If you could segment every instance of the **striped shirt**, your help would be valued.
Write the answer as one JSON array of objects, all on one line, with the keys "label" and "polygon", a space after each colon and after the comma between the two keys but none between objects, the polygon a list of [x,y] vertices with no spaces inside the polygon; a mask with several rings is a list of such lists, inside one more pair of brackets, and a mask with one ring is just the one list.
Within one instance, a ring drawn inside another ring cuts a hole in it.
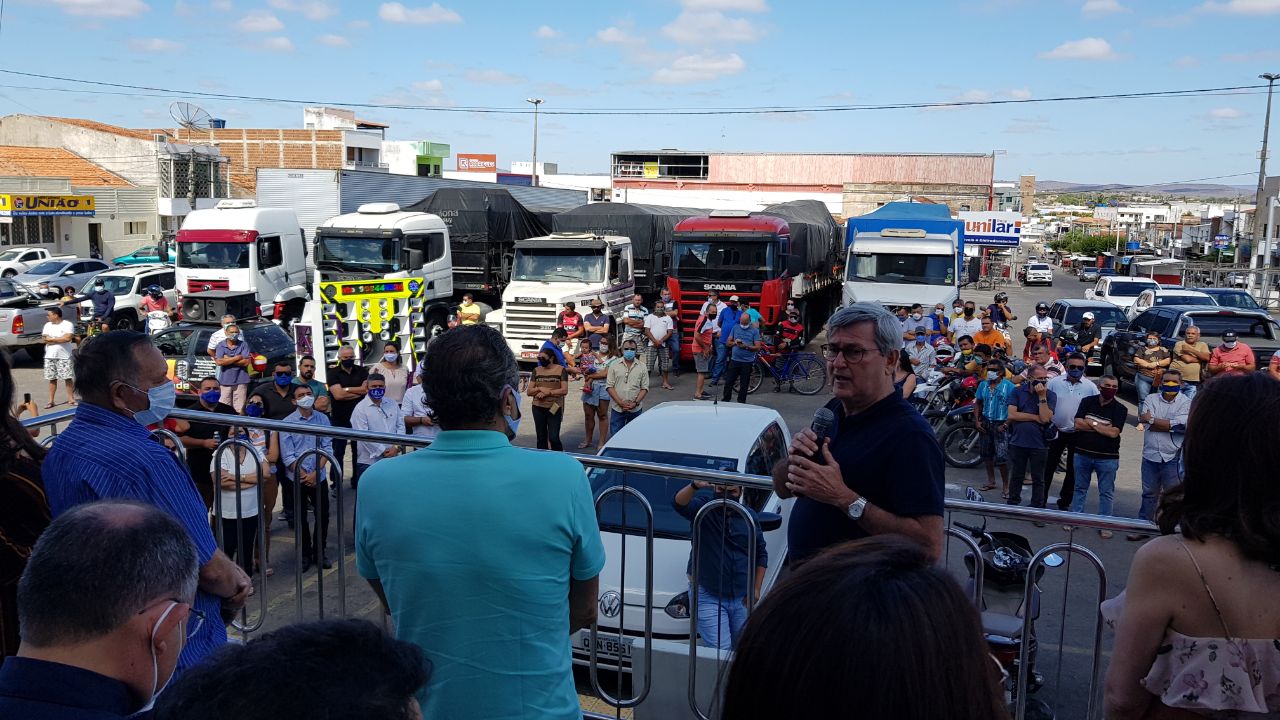
[{"label": "striped shirt", "polygon": [[[52,513],[55,518],[76,505],[108,498],[133,500],[149,504],[169,513],[183,525],[195,546],[199,563],[202,567],[211,560],[217,548],[210,526],[207,512],[187,468],[174,454],[152,438],[148,430],[129,417],[82,401],[74,419],[56,439],[42,465],[41,472]],[[210,619],[184,647],[178,662],[178,672],[195,665],[227,642],[226,627],[219,621],[221,599],[198,590],[194,605]]]},{"label": "striped shirt", "polygon": [[[281,433],[279,442],[281,456],[286,466],[286,475],[290,480],[294,479],[294,467],[300,457],[308,451],[317,448],[332,453],[332,439],[328,436],[318,436],[289,433]],[[321,413],[313,411],[309,418],[304,418],[300,410],[296,410],[283,420],[289,422],[330,427],[331,423],[329,418]],[[317,459],[316,455],[309,455],[302,461],[302,471],[311,472],[315,470]]]}]

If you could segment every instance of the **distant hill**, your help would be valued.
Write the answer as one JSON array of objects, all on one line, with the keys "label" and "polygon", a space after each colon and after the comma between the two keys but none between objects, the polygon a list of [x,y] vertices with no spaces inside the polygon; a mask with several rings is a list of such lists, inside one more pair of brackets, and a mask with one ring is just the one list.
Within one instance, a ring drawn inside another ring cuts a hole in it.
[{"label": "distant hill", "polygon": [[1242,197],[1247,199],[1252,197],[1256,189],[1255,185],[1233,185],[1194,183],[1167,185],[1088,184],[1046,180],[1037,182],[1037,193],[1087,193],[1170,195],[1192,197]]}]

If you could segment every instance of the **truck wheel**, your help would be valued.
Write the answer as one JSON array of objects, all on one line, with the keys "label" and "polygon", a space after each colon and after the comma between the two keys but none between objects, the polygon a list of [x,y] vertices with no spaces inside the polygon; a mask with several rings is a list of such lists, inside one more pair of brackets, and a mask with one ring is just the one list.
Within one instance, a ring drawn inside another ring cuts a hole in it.
[{"label": "truck wheel", "polygon": [[32,345],[24,348],[28,356],[34,363],[42,363],[45,353],[45,347],[42,345]]},{"label": "truck wheel", "polygon": [[447,325],[440,314],[433,314],[427,318],[425,332],[426,338],[428,342],[443,333],[447,329]]},{"label": "truck wheel", "polygon": [[2,277],[5,278],[10,278],[14,277],[17,273],[14,269],[8,269],[3,272]]}]

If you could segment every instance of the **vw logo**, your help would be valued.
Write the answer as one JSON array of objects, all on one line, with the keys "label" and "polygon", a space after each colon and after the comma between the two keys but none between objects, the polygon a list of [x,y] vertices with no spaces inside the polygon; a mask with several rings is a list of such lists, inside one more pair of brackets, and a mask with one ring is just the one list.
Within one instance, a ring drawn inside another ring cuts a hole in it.
[{"label": "vw logo", "polygon": [[616,617],[620,614],[622,607],[622,599],[618,592],[614,591],[608,591],[601,595],[598,604],[601,614],[608,618],[612,618]]}]

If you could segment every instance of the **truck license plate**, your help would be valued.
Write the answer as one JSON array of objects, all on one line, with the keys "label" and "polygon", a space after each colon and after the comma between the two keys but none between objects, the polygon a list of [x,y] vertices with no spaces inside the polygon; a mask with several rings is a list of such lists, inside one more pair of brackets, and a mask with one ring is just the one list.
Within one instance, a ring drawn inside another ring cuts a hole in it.
[{"label": "truck license plate", "polygon": [[[596,648],[598,657],[602,655],[616,658],[631,659],[633,639],[625,636],[621,645],[616,635],[607,635],[599,633],[596,640]],[[589,631],[581,631],[579,637],[580,648],[585,652],[589,653],[591,636]]]}]

